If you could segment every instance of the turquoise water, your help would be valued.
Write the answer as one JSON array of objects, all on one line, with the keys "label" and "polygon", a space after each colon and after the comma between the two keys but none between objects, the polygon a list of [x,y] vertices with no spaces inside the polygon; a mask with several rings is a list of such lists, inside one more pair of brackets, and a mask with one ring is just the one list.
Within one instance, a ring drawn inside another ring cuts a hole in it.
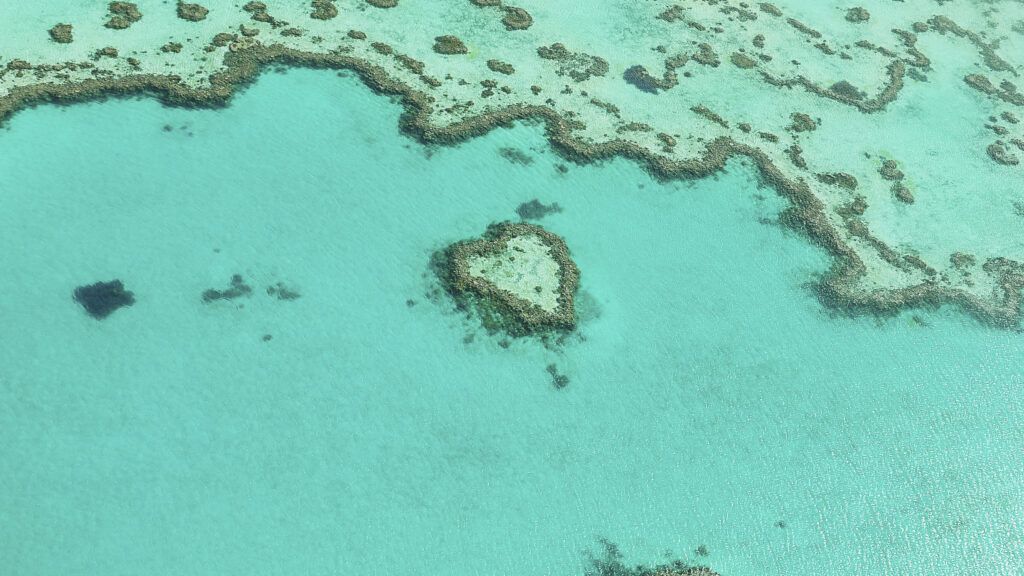
[{"label": "turquoise water", "polygon": [[[426,148],[397,133],[400,106],[333,72],[268,73],[223,111],[169,110],[147,99],[23,111],[0,134],[0,292],[0,432],[0,572],[13,575],[136,574],[504,574],[527,576],[584,574],[586,554],[604,537],[619,544],[629,562],[653,563],[671,555],[707,564],[726,576],[980,573],[993,576],[1024,573],[1024,467],[1019,334],[982,327],[956,311],[912,312],[886,320],[832,317],[805,287],[830,264],[824,252],[770,222],[785,204],[740,161],[714,179],[660,184],[623,159],[559,172],[539,126],[519,125],[452,148]],[[565,238],[582,272],[581,335],[559,349],[519,340],[507,348],[435,297],[427,266],[431,252],[514,215],[517,204],[534,198],[564,207],[542,223]],[[75,285],[121,278],[139,302],[97,323],[70,299]],[[252,298],[205,304],[202,291],[225,288],[236,272],[255,288]],[[279,281],[301,292],[298,301],[277,301],[263,291]],[[553,362],[572,382],[555,390],[544,367]],[[510,162],[498,152],[515,147],[534,158],[527,166]]]}]

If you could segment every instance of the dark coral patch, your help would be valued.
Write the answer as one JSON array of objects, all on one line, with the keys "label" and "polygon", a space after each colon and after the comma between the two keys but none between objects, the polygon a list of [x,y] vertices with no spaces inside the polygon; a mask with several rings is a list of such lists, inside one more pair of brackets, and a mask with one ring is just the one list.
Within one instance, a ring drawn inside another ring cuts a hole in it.
[{"label": "dark coral patch", "polygon": [[444,35],[435,38],[435,43],[432,49],[437,53],[447,55],[464,54],[468,53],[468,49],[464,43],[457,37],[452,35]]},{"label": "dark coral patch", "polygon": [[559,372],[557,365],[552,363],[547,366],[546,370],[551,377],[553,386],[557,389],[565,388],[569,383],[569,377]]},{"label": "dark coral patch", "polygon": [[558,203],[544,204],[537,199],[533,199],[521,204],[517,207],[516,211],[520,218],[526,220],[535,220],[540,219],[552,213],[559,213],[563,210]]},{"label": "dark coral patch", "polygon": [[209,10],[203,6],[195,3],[188,3],[179,1],[177,5],[177,16],[181,19],[193,22],[198,22],[203,20],[207,17]]},{"label": "dark coral patch", "polygon": [[57,43],[67,44],[73,42],[73,27],[69,24],[62,23],[56,25],[48,31],[52,40]]},{"label": "dark coral patch", "polygon": [[338,10],[332,0],[313,0],[312,2],[313,12],[310,18],[321,20],[329,20],[335,18],[338,14]]},{"label": "dark coral patch", "polygon": [[267,294],[276,298],[279,300],[284,300],[286,301],[295,300],[301,297],[300,293],[286,286],[279,281],[276,285],[270,286],[266,289]]},{"label": "dark coral patch", "polygon": [[108,9],[110,14],[109,19],[104,25],[105,27],[118,30],[127,28],[142,18],[142,14],[134,3],[126,2],[116,1],[109,4]]},{"label": "dark coral patch", "polygon": [[[634,566],[625,564],[619,548],[613,543],[606,540],[601,540],[604,550],[604,557],[591,557],[590,566],[586,573],[587,576],[718,576],[717,572],[703,566],[695,566],[679,559],[671,560],[655,566],[650,566],[639,564]],[[709,555],[706,546],[701,545],[695,551],[697,555],[703,557]]]},{"label": "dark coral patch", "polygon": [[501,21],[507,30],[524,30],[530,27],[533,22],[532,16],[524,9],[517,7],[503,7],[504,13]]},{"label": "dark coral patch", "polygon": [[99,282],[89,285],[77,287],[74,292],[74,300],[81,304],[89,315],[100,320],[105,318],[121,307],[130,306],[136,302],[132,292],[125,290],[123,283],[119,280],[114,280],[109,282]]},{"label": "dark coral patch", "polygon": [[240,274],[234,274],[231,279],[231,286],[227,289],[223,290],[209,289],[203,292],[202,297],[204,302],[209,303],[218,300],[232,300],[242,296],[249,296],[252,292],[251,287],[246,284]]},{"label": "dark coral patch", "polygon": [[625,70],[623,78],[626,82],[645,92],[653,94],[657,94],[659,90],[659,85],[658,80],[651,75],[642,65],[635,65]]}]

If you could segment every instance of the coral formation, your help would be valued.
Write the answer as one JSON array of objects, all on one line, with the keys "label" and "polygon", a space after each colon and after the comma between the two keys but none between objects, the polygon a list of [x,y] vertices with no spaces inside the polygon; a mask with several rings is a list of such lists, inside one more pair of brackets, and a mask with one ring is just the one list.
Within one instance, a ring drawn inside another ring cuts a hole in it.
[{"label": "coral formation", "polygon": [[134,294],[130,291],[126,290],[121,280],[114,280],[107,282],[99,282],[89,285],[79,286],[74,291],[74,300],[80,304],[91,317],[98,319],[103,319],[122,307],[134,305],[135,301]]},{"label": "coral formation", "polygon": [[1015,166],[1020,162],[1018,157],[1007,149],[1004,143],[1000,142],[995,142],[986,148],[987,154],[997,163],[1007,166]]},{"label": "coral formation", "polygon": [[551,364],[547,365],[546,370],[551,377],[553,386],[557,389],[565,388],[569,383],[569,378],[560,372],[556,364]]},{"label": "coral formation", "polygon": [[313,13],[311,14],[311,18],[322,20],[330,20],[338,16],[338,10],[333,1],[334,0],[312,0]]},{"label": "coral formation", "polygon": [[563,210],[558,203],[544,204],[537,199],[533,199],[529,201],[521,204],[517,207],[516,212],[521,219],[528,220],[537,220],[554,213],[559,213]]},{"label": "coral formation", "polygon": [[602,58],[583,53],[570,52],[562,43],[555,43],[546,47],[542,46],[537,49],[537,53],[541,58],[558,62],[557,74],[562,75],[567,75],[576,82],[582,82],[594,76],[604,76],[609,70],[608,62]]},{"label": "coral formation", "polygon": [[524,9],[517,7],[504,7],[504,13],[501,21],[508,30],[524,30],[529,28],[533,22],[532,16]]},{"label": "coral formation", "polygon": [[499,154],[506,159],[515,164],[524,165],[532,164],[533,158],[518,148],[508,147],[503,147],[499,149]]},{"label": "coral formation", "polygon": [[66,44],[73,42],[73,25],[61,23],[63,24],[58,24],[49,30],[49,34],[52,40],[57,43]]},{"label": "coral formation", "polygon": [[286,26],[287,22],[279,20],[268,13],[266,4],[257,0],[252,0],[243,6],[243,10],[249,13],[252,20],[258,22],[270,24],[272,28],[276,28]]},{"label": "coral formation", "polygon": [[515,74],[515,68],[511,64],[495,59],[489,59],[486,64],[490,70],[507,75]]},{"label": "coral formation", "polygon": [[240,274],[236,274],[231,277],[230,287],[224,290],[209,289],[203,292],[202,299],[204,302],[209,303],[218,300],[232,300],[244,296],[249,296],[252,292],[252,288],[246,284]]},{"label": "coral formation", "polygon": [[870,18],[870,14],[864,7],[854,7],[847,10],[845,17],[847,21],[855,23],[867,22]]},{"label": "coral formation", "polygon": [[203,20],[207,17],[209,10],[203,6],[195,3],[187,3],[179,0],[177,7],[177,16],[181,19],[193,22],[199,22]]},{"label": "coral formation", "polygon": [[134,3],[116,1],[110,3],[108,7],[109,15],[109,19],[103,26],[113,29],[126,29],[142,18],[142,14]]},{"label": "coral formation", "polygon": [[[681,560],[673,560],[667,563],[650,566],[641,564],[629,566],[623,562],[623,556],[616,545],[606,540],[600,540],[605,552],[602,557],[591,557],[586,576],[719,576],[709,568],[701,566],[693,566]],[[707,549],[701,545],[698,549],[698,556],[707,556]]]},{"label": "coral formation", "polygon": [[433,48],[434,52],[445,55],[464,54],[468,53],[468,49],[464,43],[457,37],[452,35],[443,35],[435,38],[435,42]]},{"label": "coral formation", "polygon": [[502,331],[514,336],[534,335],[554,331],[572,330],[575,326],[574,298],[579,278],[579,273],[562,239],[537,225],[505,222],[489,226],[481,239],[459,241],[435,256],[434,266],[446,289],[462,307],[474,307],[488,329]]},{"label": "coral formation", "polygon": [[797,112],[792,114],[791,115],[792,122],[789,128],[795,132],[809,132],[817,129],[817,122],[806,114]]},{"label": "coral formation", "polygon": [[295,290],[288,287],[284,284],[280,282],[266,288],[266,293],[271,296],[279,300],[289,301],[297,299],[301,297],[301,294]]},{"label": "coral formation", "polygon": [[743,53],[739,52],[733,52],[730,56],[730,61],[736,66],[743,69],[749,69],[757,66],[757,61]]}]

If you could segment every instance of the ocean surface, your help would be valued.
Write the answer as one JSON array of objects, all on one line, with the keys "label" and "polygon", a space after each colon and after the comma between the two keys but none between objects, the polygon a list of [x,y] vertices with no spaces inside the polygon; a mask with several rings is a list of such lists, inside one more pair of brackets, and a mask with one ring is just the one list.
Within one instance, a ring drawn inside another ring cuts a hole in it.
[{"label": "ocean surface", "polygon": [[[709,565],[724,576],[1024,574],[1024,417],[1021,335],[980,325],[957,310],[911,311],[889,319],[838,316],[820,305],[807,285],[830,266],[827,254],[773,221],[785,204],[743,161],[704,181],[658,183],[626,159],[558,170],[564,162],[545,143],[542,126],[525,123],[452,147],[425,147],[398,133],[399,106],[343,72],[270,70],[223,110],[169,109],[147,98],[32,109],[16,115],[0,132],[0,573],[11,576],[90,575],[583,575],[602,538],[618,544],[628,563],[655,563],[669,557]],[[565,239],[581,271],[580,332],[559,348],[487,334],[440,295],[428,267],[432,252],[516,215],[517,205],[535,198],[564,208],[539,222]],[[98,322],[71,299],[76,286],[118,278],[138,302]],[[254,289],[250,297],[204,303],[204,290],[227,288],[235,273]],[[265,290],[280,283],[302,297],[279,300]],[[557,390],[546,367],[553,363],[571,382]]]}]

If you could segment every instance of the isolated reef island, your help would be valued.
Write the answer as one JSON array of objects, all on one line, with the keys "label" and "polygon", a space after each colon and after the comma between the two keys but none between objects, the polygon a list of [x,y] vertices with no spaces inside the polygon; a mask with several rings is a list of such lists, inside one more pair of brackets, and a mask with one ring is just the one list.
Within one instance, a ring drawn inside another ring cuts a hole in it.
[{"label": "isolated reef island", "polygon": [[480,239],[459,241],[435,256],[434,266],[446,288],[460,306],[476,310],[488,330],[501,331],[515,336],[551,334],[575,329],[574,298],[578,286],[579,272],[563,240],[558,236],[534,224],[505,222],[491,225]]},{"label": "isolated reef island", "polygon": [[581,162],[621,155],[639,162],[659,178],[697,178],[722,169],[731,157],[753,166],[762,180],[790,202],[780,220],[830,252],[834,265],[815,285],[823,302],[851,312],[893,313],[906,307],[953,303],[994,326],[1019,327],[1024,248],[1019,232],[1024,216],[1024,92],[1019,88],[1024,46],[1024,3],[1014,0],[977,2],[918,0],[854,5],[788,0],[760,3],[729,0],[562,2],[502,0],[285,0],[247,3],[153,2],[81,3],[54,13],[41,2],[4,2],[0,19],[11,24],[0,40],[0,119],[32,103],[76,101],[110,95],[148,93],[176,105],[217,106],[269,63],[355,70],[374,91],[401,96],[406,109],[400,128],[427,143],[452,143],[522,119],[543,120],[551,144],[567,158]]}]

